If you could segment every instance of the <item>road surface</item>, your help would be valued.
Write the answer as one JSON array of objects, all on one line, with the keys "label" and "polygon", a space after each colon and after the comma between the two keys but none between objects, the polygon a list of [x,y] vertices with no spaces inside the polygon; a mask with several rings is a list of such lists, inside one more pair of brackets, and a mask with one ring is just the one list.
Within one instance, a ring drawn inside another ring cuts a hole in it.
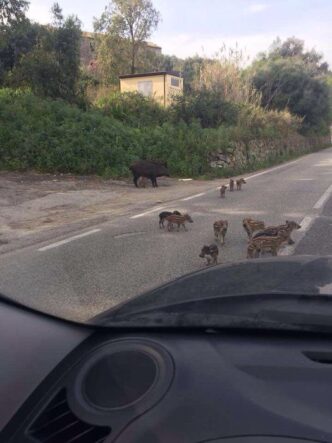
[{"label": "road surface", "polygon": [[[73,234],[5,254],[0,256],[0,292],[29,306],[67,318],[83,321],[142,292],[189,272],[201,269],[206,265],[198,256],[202,245],[214,242],[212,225],[215,220],[226,219],[230,222],[225,246],[220,248],[220,262],[225,263],[245,259],[247,240],[242,224],[242,218],[247,217],[262,219],[269,225],[281,224],[287,219],[299,221],[303,228],[294,234],[295,247],[286,247],[281,254],[332,254],[332,152],[331,148],[247,177],[247,183],[241,192],[226,192],[226,199],[220,199],[216,187],[195,195],[178,199],[174,195],[174,201],[166,206],[153,206],[140,213],[133,213]],[[195,222],[188,225],[188,232],[169,232],[158,228],[158,213],[162,210],[176,210],[189,213]]]}]

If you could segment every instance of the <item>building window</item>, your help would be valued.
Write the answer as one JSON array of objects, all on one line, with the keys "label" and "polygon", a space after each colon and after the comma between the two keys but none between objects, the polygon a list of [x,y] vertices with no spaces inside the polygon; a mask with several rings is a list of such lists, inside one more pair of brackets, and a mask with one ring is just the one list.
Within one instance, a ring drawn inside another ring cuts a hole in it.
[{"label": "building window", "polygon": [[153,88],[152,87],[152,81],[139,81],[137,86],[138,92],[145,96],[146,97],[152,97]]},{"label": "building window", "polygon": [[176,87],[180,87],[180,79],[175,77],[171,77],[171,86]]}]

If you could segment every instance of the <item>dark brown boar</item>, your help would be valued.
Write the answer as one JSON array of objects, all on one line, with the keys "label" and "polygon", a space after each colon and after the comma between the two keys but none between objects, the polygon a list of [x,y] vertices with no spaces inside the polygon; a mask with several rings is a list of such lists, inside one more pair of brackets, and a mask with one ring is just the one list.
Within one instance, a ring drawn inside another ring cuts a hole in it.
[{"label": "dark brown boar", "polygon": [[162,162],[145,160],[138,160],[132,164],[129,168],[132,172],[133,176],[133,180],[136,187],[138,187],[138,182],[139,177],[145,177],[151,180],[153,188],[158,186],[156,178],[163,176],[170,176],[169,172],[167,168],[167,164]]}]

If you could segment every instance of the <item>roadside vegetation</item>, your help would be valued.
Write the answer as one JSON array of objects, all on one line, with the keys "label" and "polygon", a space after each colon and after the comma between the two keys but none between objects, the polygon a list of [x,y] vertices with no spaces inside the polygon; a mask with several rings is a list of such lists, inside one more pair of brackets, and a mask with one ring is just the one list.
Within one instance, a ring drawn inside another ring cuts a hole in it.
[{"label": "roadside vegetation", "polygon": [[[0,10],[0,169],[87,174],[97,174],[106,177],[122,177],[128,175],[130,162],[139,158],[166,160],[172,174],[179,176],[226,176],[280,162],[291,157],[286,151],[273,153],[264,161],[254,161],[213,170],[208,156],[212,152],[232,153],[239,142],[248,146],[254,140],[285,140],[294,135],[319,138],[328,135],[331,122],[332,73],[320,54],[314,50],[306,50],[303,42],[293,37],[284,41],[276,40],[269,50],[249,65],[241,51],[222,48],[214,58],[193,57],[183,60],[174,57],[153,54],[145,48],[144,42],[158,25],[159,15],[149,0],[137,0],[133,8],[131,0],[114,0],[96,23],[96,69],[88,70],[80,65],[81,24],[77,17],[64,17],[59,5],[55,3],[52,9],[52,23],[46,27],[28,20],[25,14],[29,2],[21,0],[9,1]],[[118,90],[118,75],[122,73],[161,70],[180,70],[184,78],[185,94],[176,99],[171,107],[165,110],[153,101],[138,94],[121,94]]]}]

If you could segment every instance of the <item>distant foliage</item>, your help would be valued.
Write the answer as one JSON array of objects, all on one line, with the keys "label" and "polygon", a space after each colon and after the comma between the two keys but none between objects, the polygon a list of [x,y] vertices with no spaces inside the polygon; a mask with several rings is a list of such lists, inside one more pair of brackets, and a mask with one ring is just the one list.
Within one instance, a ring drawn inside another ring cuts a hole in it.
[{"label": "distant foliage", "polygon": [[74,15],[64,19],[60,6],[56,3],[53,7],[53,26],[44,26],[31,23],[27,20],[6,26],[0,27],[0,84],[12,87],[29,87],[35,94],[46,97],[61,98],[70,102],[77,102],[81,100],[79,87],[80,67],[80,44],[81,32],[79,20]]},{"label": "distant foliage", "polygon": [[303,41],[291,37],[283,43],[278,39],[267,54],[262,54],[260,58],[253,66],[253,85],[262,93],[262,106],[269,109],[282,110],[287,109],[302,119],[301,132],[306,133],[315,133],[327,134],[331,121],[331,113],[329,101],[328,74],[328,64],[322,61],[322,55],[313,50],[305,52]]},{"label": "distant foliage", "polygon": [[29,1],[23,0],[1,0],[0,5],[0,26],[5,25],[10,25],[25,20],[25,13],[28,8]]}]

